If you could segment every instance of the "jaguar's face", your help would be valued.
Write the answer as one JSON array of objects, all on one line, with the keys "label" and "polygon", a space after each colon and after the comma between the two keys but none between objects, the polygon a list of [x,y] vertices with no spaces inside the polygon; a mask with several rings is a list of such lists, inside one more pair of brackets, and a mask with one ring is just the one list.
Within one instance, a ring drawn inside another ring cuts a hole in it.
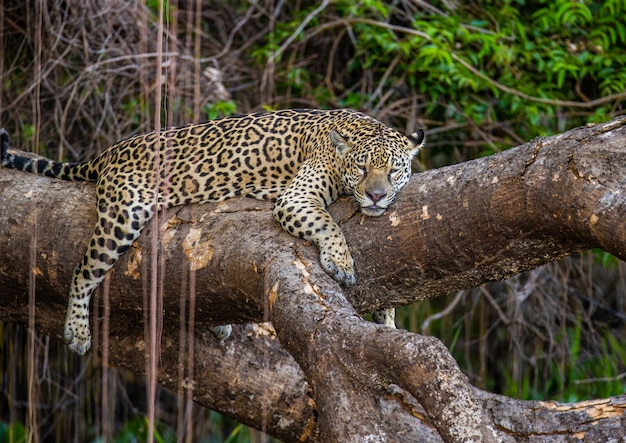
[{"label": "jaguar's face", "polygon": [[409,180],[412,172],[411,167],[412,160],[423,144],[424,133],[421,129],[408,137],[396,132],[390,137],[349,141],[336,131],[331,131],[331,139],[343,161],[342,174],[342,179],[345,192],[353,195],[364,214],[370,216],[380,216],[394,200],[398,192]]}]

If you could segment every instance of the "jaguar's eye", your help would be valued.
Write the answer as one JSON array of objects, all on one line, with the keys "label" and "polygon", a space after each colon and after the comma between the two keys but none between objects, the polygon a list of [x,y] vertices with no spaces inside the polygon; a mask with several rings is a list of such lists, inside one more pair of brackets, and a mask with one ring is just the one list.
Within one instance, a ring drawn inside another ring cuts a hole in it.
[{"label": "jaguar's eye", "polygon": [[356,164],[356,169],[361,176],[365,176],[367,172],[366,169],[365,165]]},{"label": "jaguar's eye", "polygon": [[391,168],[388,175],[390,179],[396,179],[400,177],[402,173],[402,169],[400,168]]}]

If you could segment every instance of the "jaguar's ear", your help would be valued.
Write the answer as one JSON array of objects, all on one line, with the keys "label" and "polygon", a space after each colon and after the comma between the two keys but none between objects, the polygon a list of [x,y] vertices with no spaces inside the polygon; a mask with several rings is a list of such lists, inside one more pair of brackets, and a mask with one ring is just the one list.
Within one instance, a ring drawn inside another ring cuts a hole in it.
[{"label": "jaguar's ear", "polygon": [[414,145],[418,146],[422,145],[424,140],[425,134],[424,130],[420,127],[417,131],[409,135],[408,137]]},{"label": "jaguar's ear", "polygon": [[409,140],[413,143],[413,147],[410,151],[412,155],[416,155],[422,147],[424,143],[425,134],[424,129],[420,128],[415,132],[408,136]]},{"label": "jaguar's ear", "polygon": [[330,132],[330,138],[338,153],[342,159],[344,155],[350,148],[349,142],[337,131],[333,128]]}]

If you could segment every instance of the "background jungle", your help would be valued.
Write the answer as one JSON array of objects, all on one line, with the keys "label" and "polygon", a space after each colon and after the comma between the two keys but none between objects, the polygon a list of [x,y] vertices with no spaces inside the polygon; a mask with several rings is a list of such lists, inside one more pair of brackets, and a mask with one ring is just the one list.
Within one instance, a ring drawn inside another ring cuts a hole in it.
[{"label": "background jungle", "polygon": [[[165,125],[176,125],[254,110],[305,107],[349,107],[362,110],[407,133],[419,126],[427,128],[427,146],[416,163],[416,172],[486,155],[586,123],[605,121],[626,111],[626,4],[625,0],[593,1],[538,0],[426,1],[421,0],[221,1],[93,0],[78,2],[55,0],[16,1],[0,0],[0,105],[2,126],[9,129],[15,146],[61,160],[86,160],[125,136],[150,130],[157,111]],[[504,281],[399,309],[398,326],[442,338],[475,386],[521,398],[572,401],[621,394],[626,389],[626,265],[597,250],[566,259]],[[0,325],[2,390],[0,405],[0,441],[17,440],[28,433],[27,386],[38,385],[38,429],[40,441],[62,441],[75,434],[75,441],[101,441],[105,426],[114,441],[140,441],[146,430],[144,380],[124,371],[92,367],[89,359],[70,355],[60,341],[28,334],[24,327],[4,323]],[[159,398],[157,436],[164,441],[262,441],[263,435],[184,401],[174,393],[162,391]],[[103,371],[107,371],[108,401],[102,398]],[[162,110],[153,107],[156,92],[163,95]],[[161,12],[166,33],[159,39],[158,25]],[[103,421],[102,404],[108,404],[109,417]]]}]

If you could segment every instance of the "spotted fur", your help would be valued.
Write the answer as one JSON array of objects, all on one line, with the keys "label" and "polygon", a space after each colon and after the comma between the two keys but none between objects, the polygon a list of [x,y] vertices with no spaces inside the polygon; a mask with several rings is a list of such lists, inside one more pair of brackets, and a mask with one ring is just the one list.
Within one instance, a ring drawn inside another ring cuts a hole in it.
[{"label": "spotted fur", "polygon": [[[353,284],[355,280],[354,264],[343,233],[325,209],[343,193],[352,195],[366,216],[380,216],[411,177],[411,159],[421,147],[424,136],[422,129],[408,137],[364,114],[350,110],[285,110],[228,117],[208,122],[134,136],[119,142],[91,161],[76,163],[61,163],[43,159],[35,160],[8,152],[10,136],[0,128],[1,159],[4,166],[61,179],[96,181],[97,222],[83,260],[77,266],[71,282],[64,337],[73,351],[83,355],[90,347],[89,304],[92,293],[119,258],[132,245],[155,212],[165,207],[222,200],[238,196],[245,196],[275,201],[273,216],[289,234],[311,241],[319,248],[321,265],[335,279],[345,284]],[[374,316],[381,323],[394,324],[391,312]]]}]

